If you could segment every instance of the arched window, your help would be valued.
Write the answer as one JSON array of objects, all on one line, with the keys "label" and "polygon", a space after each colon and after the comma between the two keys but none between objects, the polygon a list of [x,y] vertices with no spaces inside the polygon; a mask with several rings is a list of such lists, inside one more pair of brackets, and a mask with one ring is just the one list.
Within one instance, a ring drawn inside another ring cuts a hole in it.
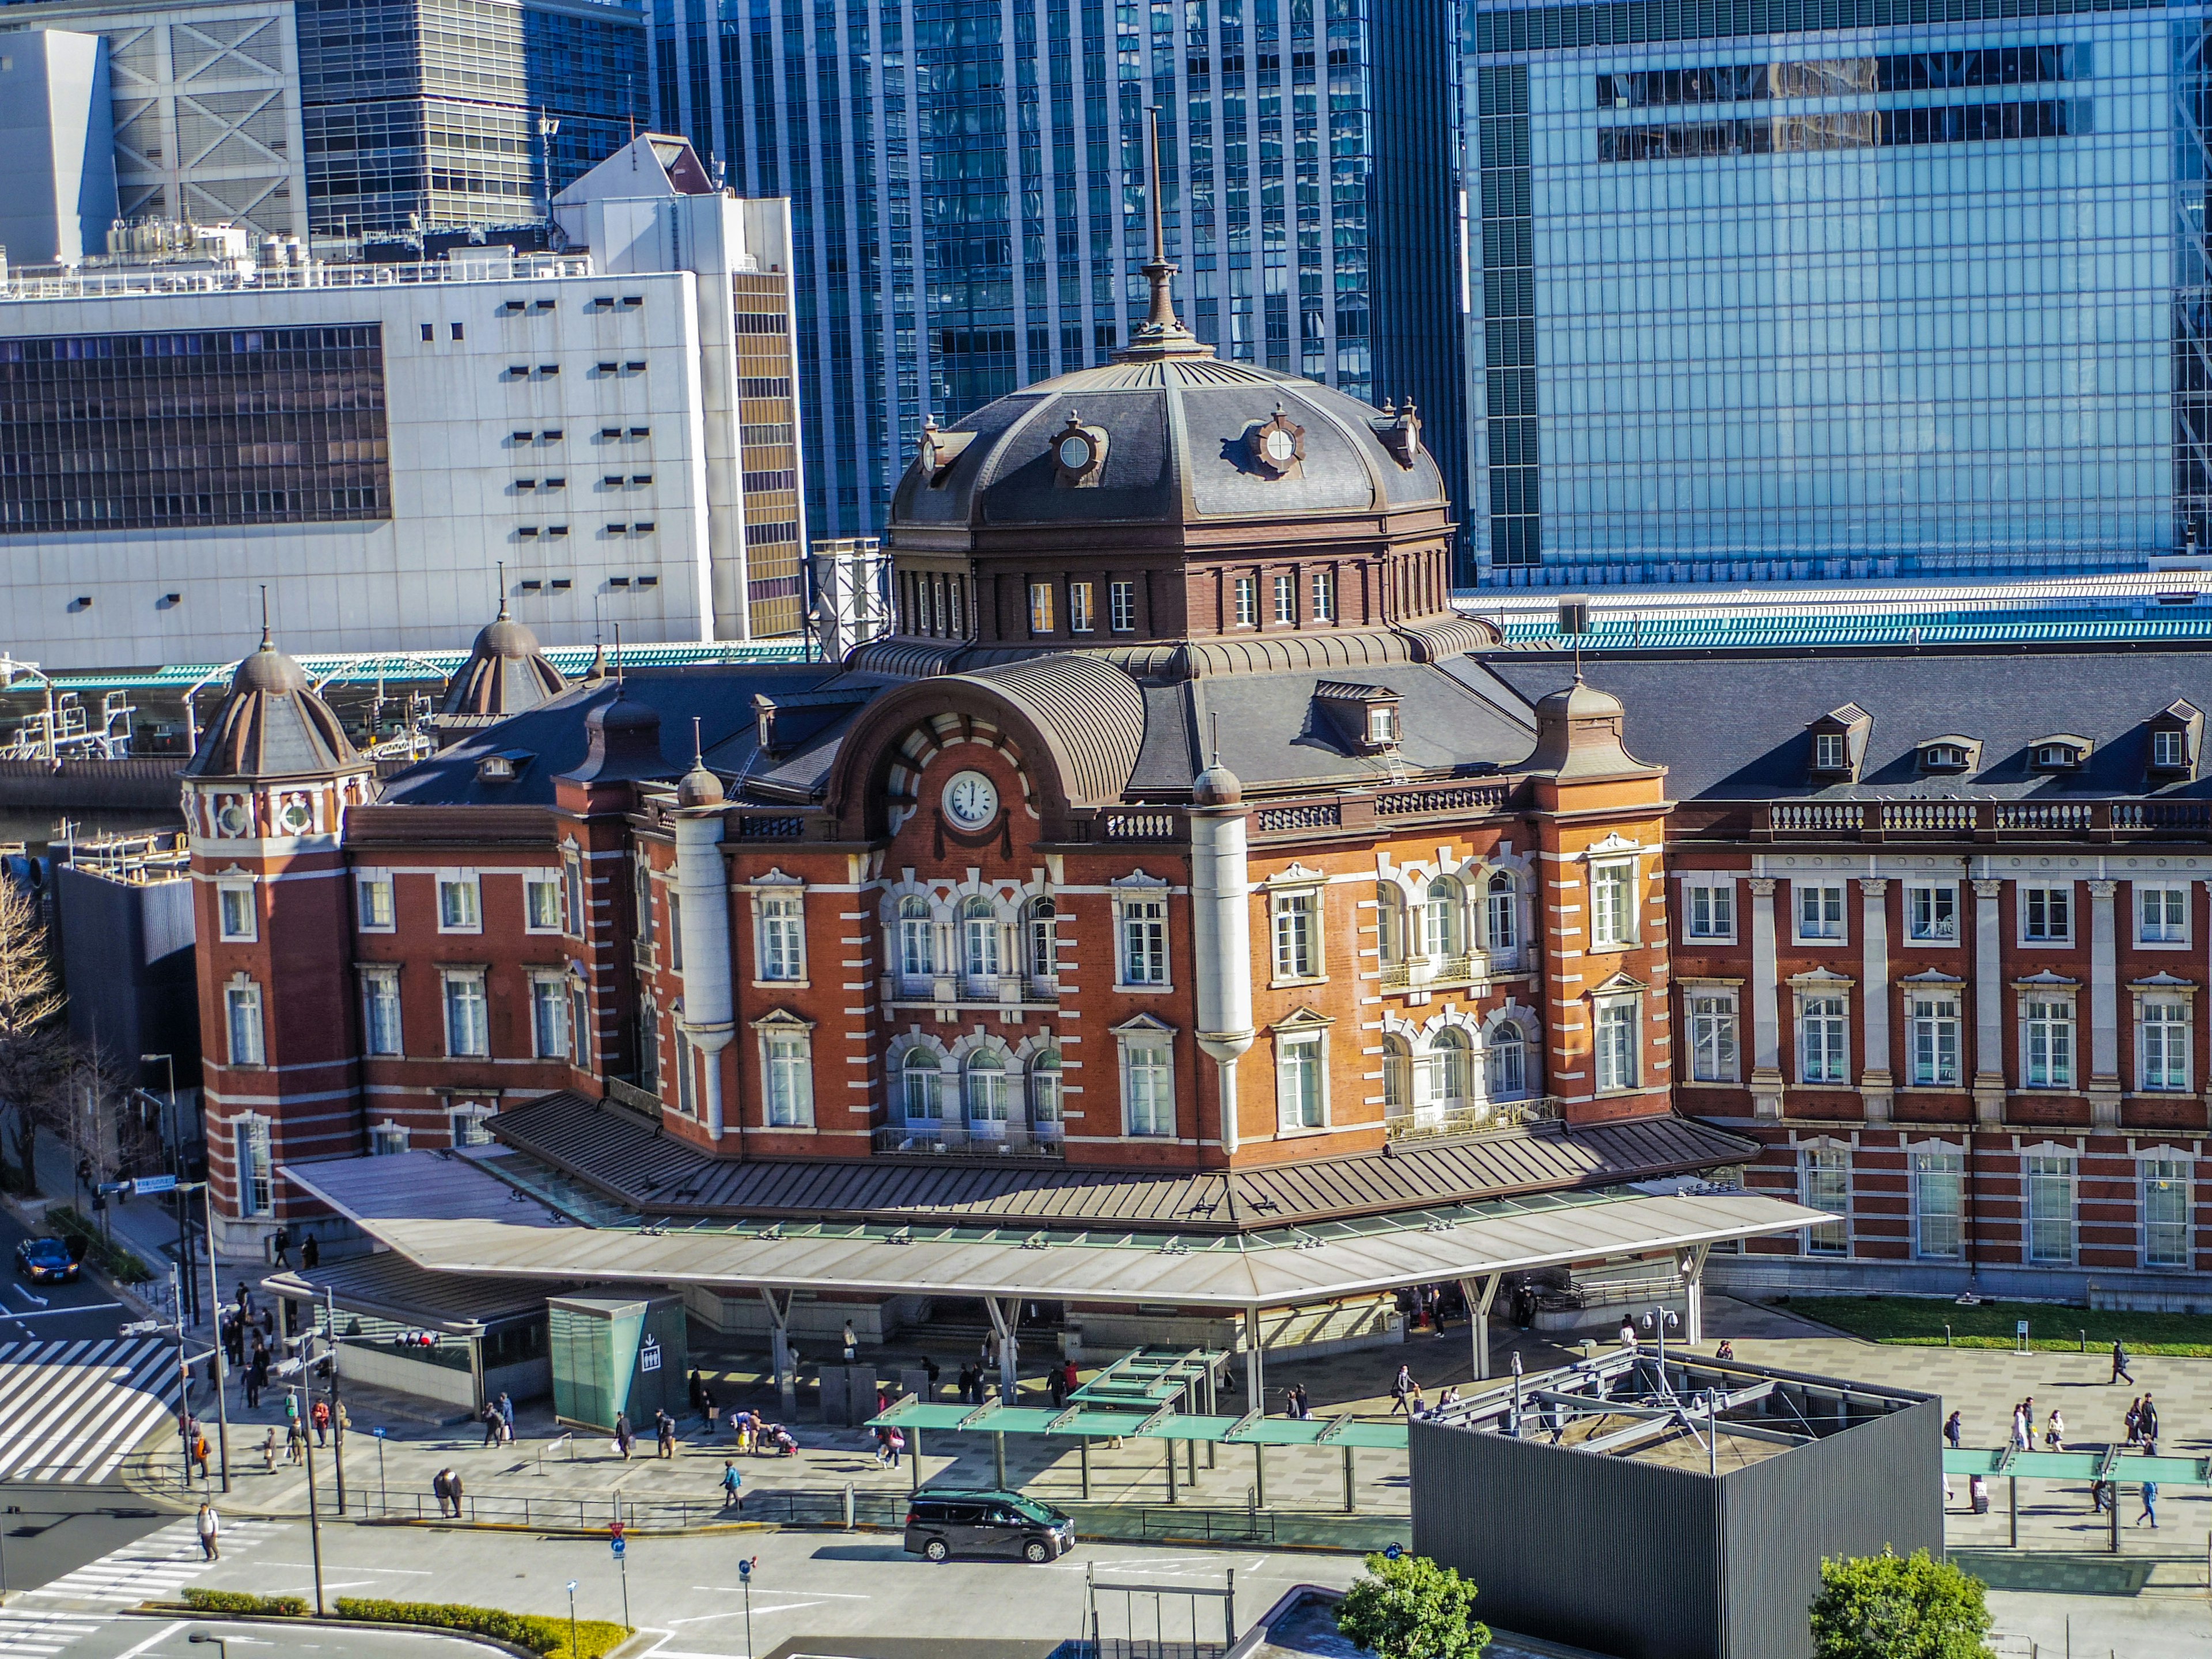
[{"label": "arched window", "polygon": [[1487,884],[1486,914],[1489,951],[1501,955],[1517,950],[1519,939],[1517,897],[1513,878],[1504,871],[1492,873]]},{"label": "arched window", "polygon": [[1502,1022],[1489,1035],[1486,1045],[1488,1096],[1494,1101],[1512,1101],[1525,1098],[1528,1091],[1525,1035],[1517,1024]]},{"label": "arched window", "polygon": [[1448,958],[1461,953],[1462,893],[1458,883],[1449,878],[1439,877],[1429,884],[1422,910],[1422,953],[1432,959]]},{"label": "arched window", "polygon": [[986,1048],[975,1051],[966,1063],[965,1086],[967,1115],[974,1132],[981,1135],[1003,1136],[1008,1114],[1005,1058],[997,1050]]},{"label": "arched window", "polygon": [[1029,977],[1041,988],[1050,987],[1057,976],[1056,903],[1049,896],[1031,899],[1024,913]]},{"label": "arched window", "polygon": [[1401,890],[1394,883],[1377,883],[1377,930],[1382,963],[1387,967],[1403,965],[1409,953],[1407,908]]},{"label": "arched window", "polygon": [[648,1094],[658,1095],[659,1077],[659,1031],[658,1009],[652,997],[648,995],[641,1000],[637,1019],[637,1060],[640,1085]]},{"label": "arched window", "polygon": [[1446,1107],[1462,1103],[1471,1094],[1472,1049],[1466,1034],[1455,1028],[1445,1028],[1431,1040],[1425,1065],[1426,1085],[1420,1104],[1431,1107]]},{"label": "arched window", "polygon": [[935,972],[934,929],[928,900],[915,895],[901,899],[898,912],[898,942],[901,974],[908,979],[927,979]]},{"label": "arched window", "polygon": [[1040,1136],[1058,1136],[1062,1129],[1062,1060],[1059,1051],[1048,1049],[1033,1055],[1029,1067],[1029,1103],[1030,1127]]},{"label": "arched window", "polygon": [[965,972],[973,987],[994,985],[1000,971],[1000,939],[995,907],[989,898],[979,895],[964,901],[961,911]]},{"label": "arched window", "polygon": [[1383,1092],[1386,1118],[1398,1116],[1412,1111],[1413,1094],[1411,1052],[1404,1039],[1395,1036],[1387,1036],[1382,1044]]},{"label": "arched window", "polygon": [[908,1121],[933,1121],[942,1116],[940,1094],[941,1072],[936,1055],[927,1048],[917,1046],[908,1049],[901,1066],[902,1097],[905,1116]]}]

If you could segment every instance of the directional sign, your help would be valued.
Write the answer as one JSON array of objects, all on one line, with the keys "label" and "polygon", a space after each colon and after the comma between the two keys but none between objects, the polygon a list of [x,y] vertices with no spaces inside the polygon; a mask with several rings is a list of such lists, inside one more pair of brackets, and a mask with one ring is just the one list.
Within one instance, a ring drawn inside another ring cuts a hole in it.
[{"label": "directional sign", "polygon": [[130,1183],[132,1196],[139,1196],[172,1192],[177,1188],[177,1178],[173,1173],[137,1177]]},{"label": "directional sign", "polygon": [[1401,1559],[1405,1553],[1403,1547],[1400,1543],[1393,1542],[1386,1546],[1383,1554],[1387,1559],[1393,1561]]},{"label": "directional sign", "polygon": [[623,1559],[626,1553],[626,1540],[618,1535],[611,1540],[611,1548],[613,1558],[618,1560]]},{"label": "directional sign", "polygon": [[738,1564],[738,1567],[741,1580],[749,1580],[753,1570],[753,1559],[740,1559]]},{"label": "directional sign", "polygon": [[95,1192],[103,1196],[109,1196],[125,1194],[131,1184],[125,1182],[104,1182],[96,1184]]}]

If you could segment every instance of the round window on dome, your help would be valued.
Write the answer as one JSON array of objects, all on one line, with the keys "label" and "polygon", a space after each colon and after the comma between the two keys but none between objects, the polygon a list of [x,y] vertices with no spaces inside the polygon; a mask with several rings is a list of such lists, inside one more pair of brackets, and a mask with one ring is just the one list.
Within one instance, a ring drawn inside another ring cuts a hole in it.
[{"label": "round window on dome", "polygon": [[1059,446],[1059,459],[1061,465],[1070,471],[1080,471],[1090,465],[1092,455],[1091,445],[1085,435],[1078,434],[1063,437]]}]

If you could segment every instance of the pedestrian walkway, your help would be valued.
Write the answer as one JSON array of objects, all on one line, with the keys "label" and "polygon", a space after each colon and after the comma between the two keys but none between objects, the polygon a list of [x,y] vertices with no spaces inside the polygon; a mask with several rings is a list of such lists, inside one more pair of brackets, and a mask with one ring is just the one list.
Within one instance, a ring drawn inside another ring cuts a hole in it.
[{"label": "pedestrian walkway", "polygon": [[[204,1559],[194,1516],[185,1516],[43,1586],[21,1594],[0,1607],[0,1659],[49,1659],[149,1599],[176,1599],[185,1586],[216,1565]],[[251,1550],[283,1528],[279,1524],[247,1519],[223,1519],[220,1547],[228,1555]]]},{"label": "pedestrian walkway", "polygon": [[0,1478],[17,1480],[94,1483],[107,1480],[143,1439],[176,1411],[179,1386],[174,1345],[150,1338],[0,1344]]}]

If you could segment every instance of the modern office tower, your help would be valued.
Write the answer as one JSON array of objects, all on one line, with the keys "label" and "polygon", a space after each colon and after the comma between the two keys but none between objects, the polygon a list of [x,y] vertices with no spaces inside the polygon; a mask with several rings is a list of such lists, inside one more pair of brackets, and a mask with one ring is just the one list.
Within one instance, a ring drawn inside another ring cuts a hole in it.
[{"label": "modern office tower", "polygon": [[842,0],[652,0],[654,125],[685,135],[741,191],[791,198],[811,530],[827,537],[880,531],[891,489],[931,415],[946,422],[1026,384],[1104,360],[1145,313],[1149,237],[1144,110],[1158,106],[1166,249],[1184,270],[1185,315],[1224,357],[1323,380],[1365,400],[1414,399],[1455,500],[1460,499],[1461,416],[1450,160],[1452,30],[1442,0],[1030,0],[872,6]]},{"label": "modern office tower", "polygon": [[[635,135],[647,110],[644,20],[634,4],[617,0],[296,0],[312,222],[318,234],[399,233],[419,228],[525,224],[544,218],[547,200]],[[557,123],[557,131],[540,132],[541,121]]]},{"label": "modern office tower", "polygon": [[[300,70],[291,0],[165,0],[153,5],[130,5],[124,0],[34,0],[34,3],[0,4],[0,37],[44,30],[100,36],[106,45],[107,84],[98,102],[104,117],[111,112],[114,213],[126,219],[234,224],[255,234],[305,236],[308,232],[307,170],[301,120]],[[17,264],[50,262],[58,250],[9,247]],[[105,251],[96,238],[82,250],[94,256]],[[12,40],[0,56],[17,57]]]},{"label": "modern office tower", "polygon": [[9,42],[0,52],[0,145],[11,160],[0,174],[0,248],[19,260],[73,262],[103,251],[115,210],[113,148],[106,43],[95,34],[44,30]]},{"label": "modern office tower", "polygon": [[1940,24],[1896,0],[1757,0],[1732,8],[1581,3],[1534,7],[1477,3],[1468,17],[1462,143],[1468,229],[1469,404],[1480,421],[1470,520],[1487,580],[1518,584],[1785,580],[2134,568],[2203,546],[2212,506],[2212,309],[2207,297],[2204,20],[2166,9],[1962,3]]},{"label": "modern office tower", "polygon": [[646,167],[630,169],[627,148],[563,195],[569,251],[520,257],[498,246],[417,264],[324,264],[270,239],[257,263],[241,231],[207,238],[201,258],[112,259],[61,271],[12,270],[0,288],[0,551],[13,574],[0,595],[0,641],[50,668],[223,660],[253,648],[263,591],[286,635],[319,652],[463,647],[501,603],[548,645],[635,641],[741,640],[799,630],[803,533],[793,425],[787,216],[781,202],[741,202],[714,191],[684,143],[640,137]]}]

